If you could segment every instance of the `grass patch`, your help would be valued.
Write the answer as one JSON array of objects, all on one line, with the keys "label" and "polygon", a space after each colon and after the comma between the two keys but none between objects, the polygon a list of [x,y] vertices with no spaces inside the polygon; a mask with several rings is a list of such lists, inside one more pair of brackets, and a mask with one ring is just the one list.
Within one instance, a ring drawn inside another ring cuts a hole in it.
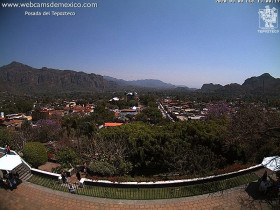
[{"label": "grass patch", "polygon": [[[185,197],[198,195],[212,193],[225,190],[231,188],[249,183],[249,182],[257,180],[258,176],[253,173],[252,173],[218,181],[209,182],[201,184],[195,184],[186,186],[176,187],[149,188],[128,188],[106,187],[95,186],[85,185],[84,188],[80,188],[76,187],[76,194],[97,197],[105,198],[122,199],[144,200],[161,199],[165,199]],[[28,181],[32,183],[44,186],[52,189],[61,191],[68,192],[68,184],[59,184],[58,181],[37,175],[33,175]]]}]

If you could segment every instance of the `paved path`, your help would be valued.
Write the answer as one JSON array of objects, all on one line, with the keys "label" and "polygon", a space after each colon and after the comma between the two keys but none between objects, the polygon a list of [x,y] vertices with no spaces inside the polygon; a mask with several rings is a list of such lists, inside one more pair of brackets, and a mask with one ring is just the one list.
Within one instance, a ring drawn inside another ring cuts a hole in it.
[{"label": "paved path", "polygon": [[26,182],[24,182],[15,190],[12,191],[8,190],[0,189],[0,209],[3,210],[10,209],[14,210],[19,209],[35,210],[40,209],[94,209],[98,210],[109,209],[119,210],[148,209],[162,210],[167,209],[212,209],[216,210],[229,209],[280,209],[277,207],[274,208],[265,201],[254,201],[245,191],[245,187],[238,187],[223,192],[223,194],[219,193],[211,194],[175,199],[141,201],[133,200],[119,200],[95,198],[91,197],[72,194],[53,190]]}]

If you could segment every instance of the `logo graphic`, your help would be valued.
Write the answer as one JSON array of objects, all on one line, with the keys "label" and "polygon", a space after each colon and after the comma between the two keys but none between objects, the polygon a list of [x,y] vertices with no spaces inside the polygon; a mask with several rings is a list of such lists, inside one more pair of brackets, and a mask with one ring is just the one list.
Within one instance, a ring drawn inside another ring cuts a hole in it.
[{"label": "logo graphic", "polygon": [[259,17],[259,28],[263,30],[258,30],[259,33],[264,33],[262,32],[269,33],[277,33],[280,31],[278,30],[274,30],[278,28],[278,10],[274,7],[270,9],[270,6],[268,5],[264,7],[266,8],[264,9],[259,9],[259,13],[258,11]]}]

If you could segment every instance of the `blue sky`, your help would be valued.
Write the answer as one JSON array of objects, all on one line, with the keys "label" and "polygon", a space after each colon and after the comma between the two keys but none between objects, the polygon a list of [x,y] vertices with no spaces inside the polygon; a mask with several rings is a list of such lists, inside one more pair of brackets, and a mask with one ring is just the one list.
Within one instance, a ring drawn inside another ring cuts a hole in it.
[{"label": "blue sky", "polygon": [[[263,9],[266,4],[256,3],[216,3],[217,0],[97,0],[98,8],[66,8],[34,8],[30,9],[8,8],[0,8],[0,26],[1,30],[0,65],[5,65],[13,61],[18,61],[37,68],[44,66],[63,70],[68,69],[111,76],[127,80],[144,79],[159,79],[165,82],[199,88],[202,84],[210,82],[224,84],[236,82],[242,84],[246,78],[267,72],[276,77],[280,77],[280,34],[261,34],[257,32],[259,21],[258,10]],[[48,16],[25,16],[24,11],[74,11],[77,15],[60,17]],[[5,0],[0,2],[30,2],[25,0]],[[74,2],[94,2],[94,0],[74,0]],[[36,2],[52,2],[49,0],[36,0]],[[55,2],[71,2],[68,0],[55,0]],[[269,4],[279,9],[280,4]]]}]

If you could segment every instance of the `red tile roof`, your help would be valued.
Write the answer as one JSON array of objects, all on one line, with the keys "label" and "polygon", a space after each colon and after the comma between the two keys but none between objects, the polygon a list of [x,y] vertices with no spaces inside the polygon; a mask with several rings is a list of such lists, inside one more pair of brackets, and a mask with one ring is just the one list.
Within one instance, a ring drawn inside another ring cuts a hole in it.
[{"label": "red tile roof", "polygon": [[136,110],[132,109],[122,109],[121,112],[136,112]]},{"label": "red tile roof", "polygon": [[111,127],[120,126],[124,123],[104,123],[106,124],[103,126],[107,127]]}]

